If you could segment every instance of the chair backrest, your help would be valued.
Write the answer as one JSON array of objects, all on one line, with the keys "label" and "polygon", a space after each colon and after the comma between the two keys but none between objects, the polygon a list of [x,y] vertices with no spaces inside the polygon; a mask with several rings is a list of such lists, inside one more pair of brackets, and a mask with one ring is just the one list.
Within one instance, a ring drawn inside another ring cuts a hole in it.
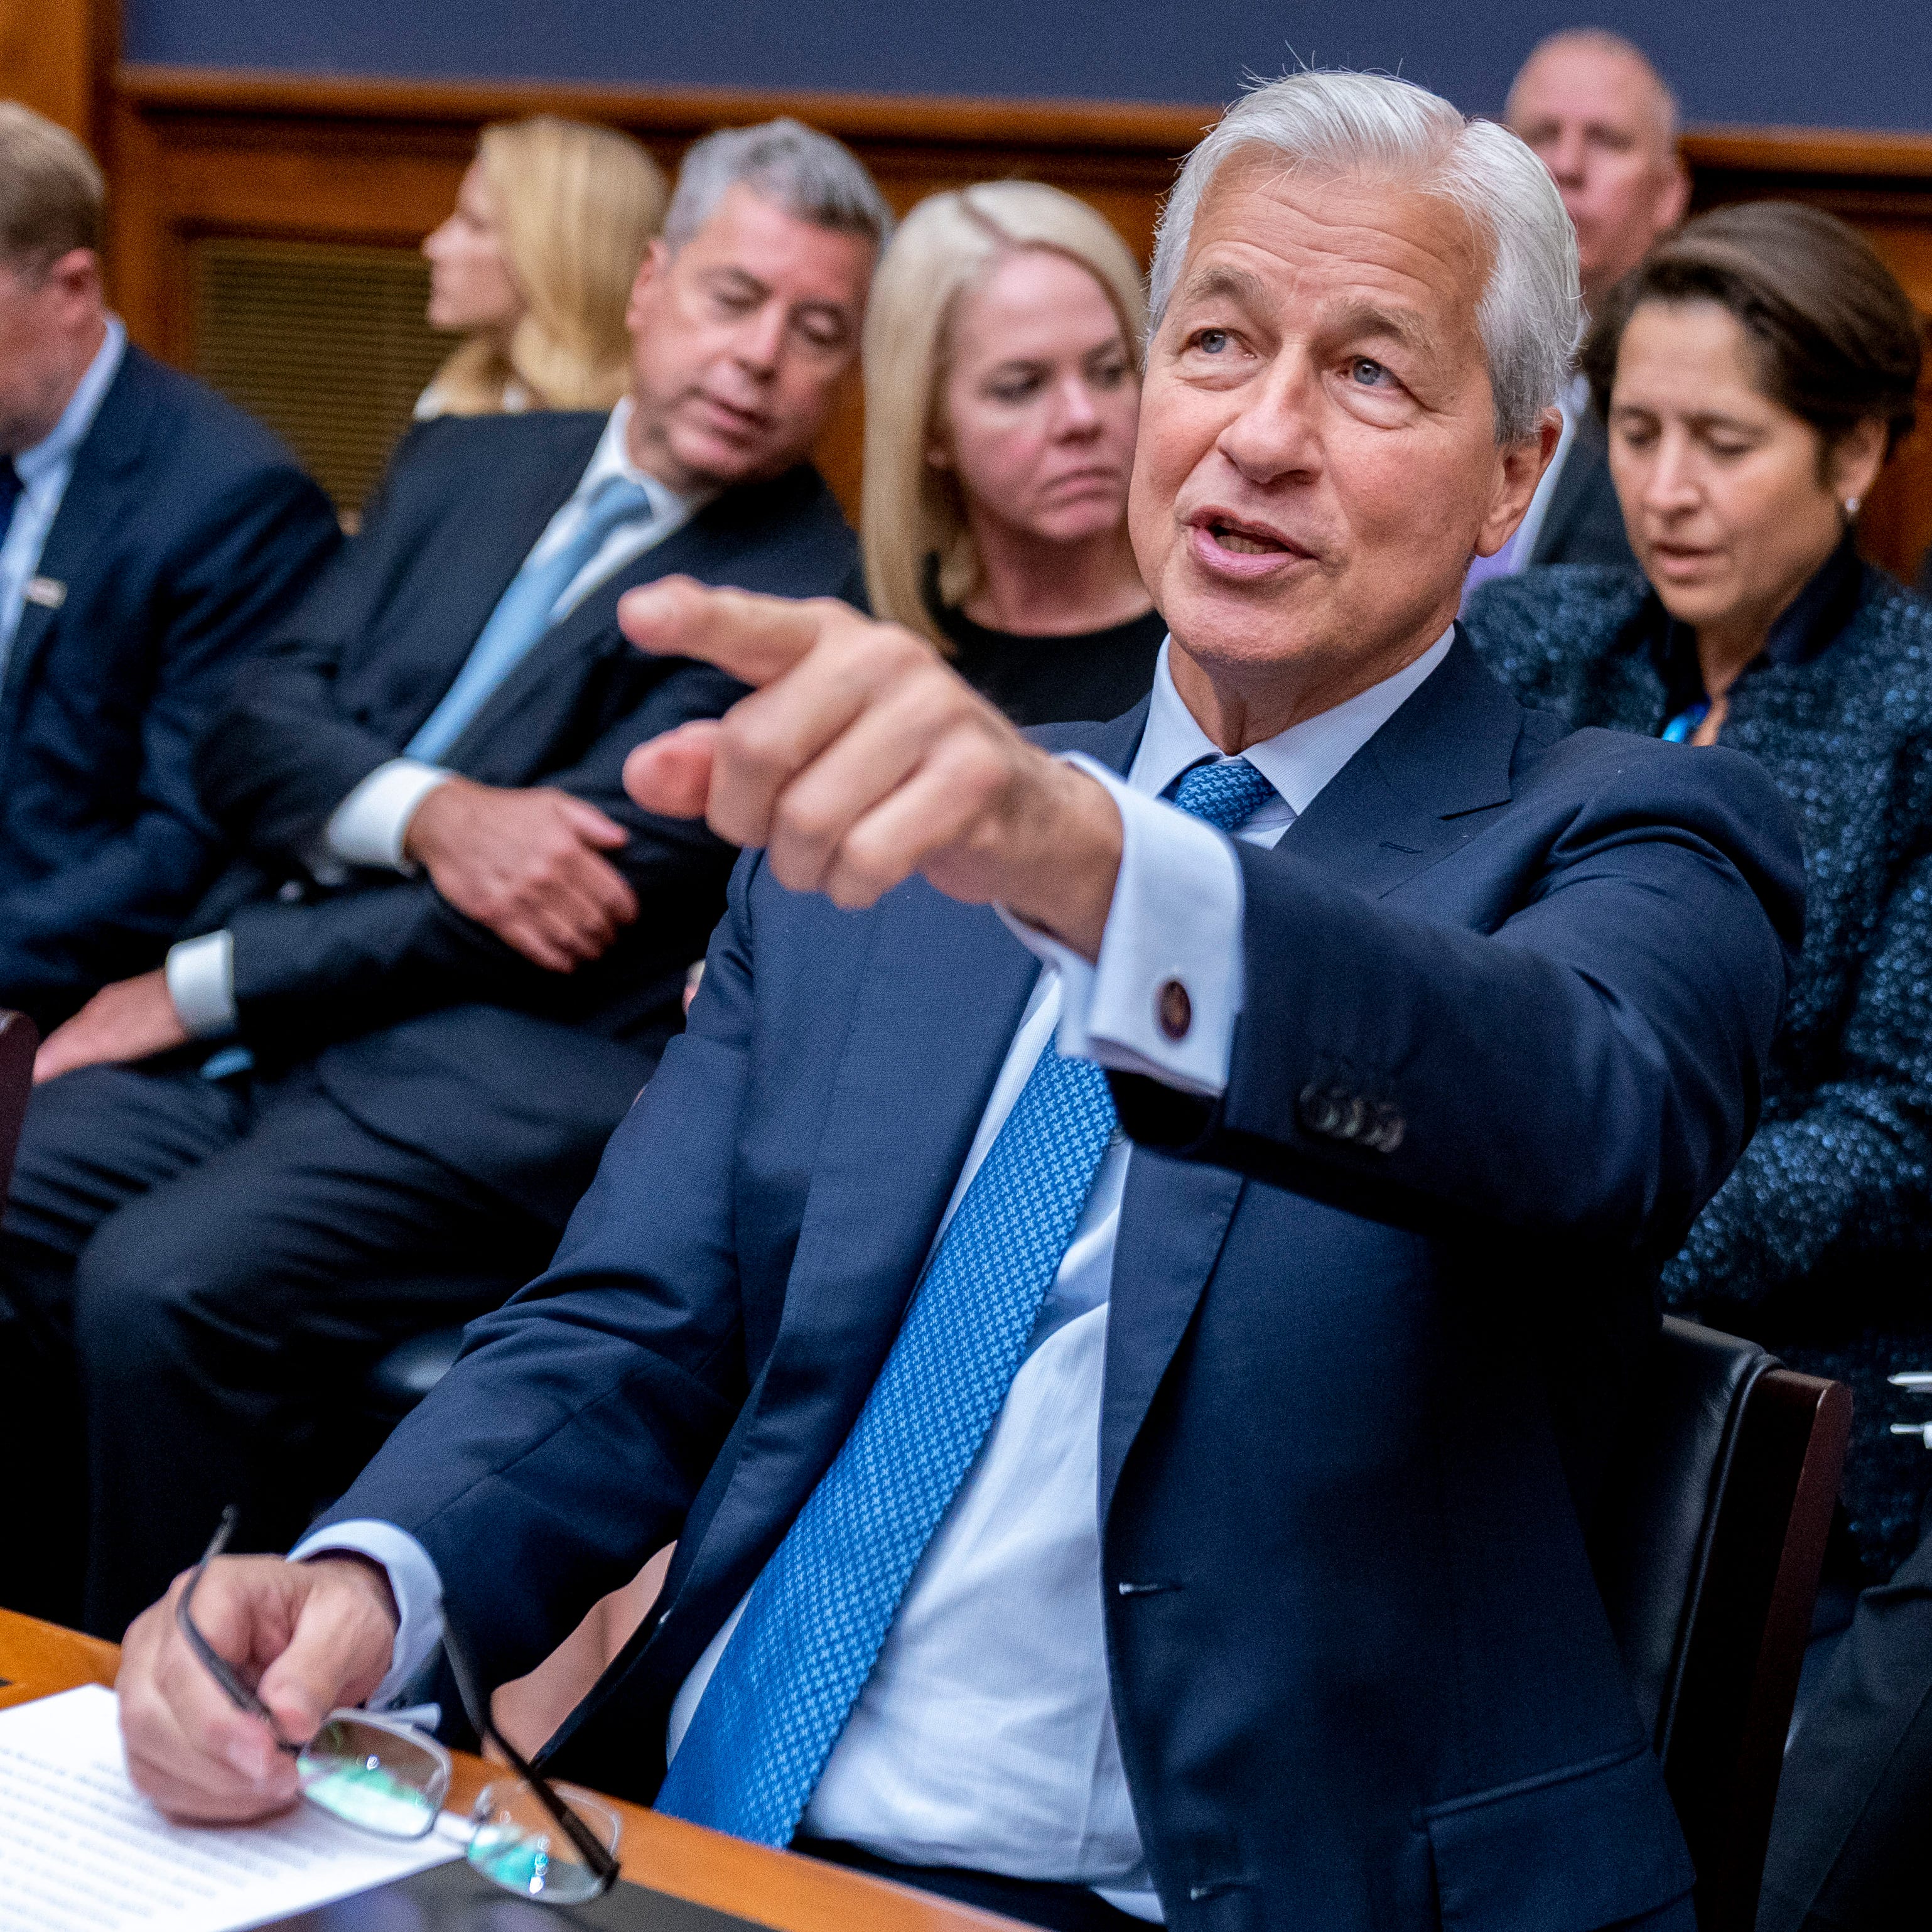
[{"label": "chair backrest", "polygon": [[26,1108],[31,1090],[33,1065],[40,1039],[32,1022],[19,1012],[0,1009],[0,1199],[4,1198],[10,1183]]},{"label": "chair backrest", "polygon": [[1592,1529],[1597,1576],[1644,1720],[1648,1723],[1696,1868],[1700,1932],[1751,1932],[1786,1733],[1849,1432],[1851,1400],[1844,1385],[1789,1372],[1756,1344],[1667,1317]]}]

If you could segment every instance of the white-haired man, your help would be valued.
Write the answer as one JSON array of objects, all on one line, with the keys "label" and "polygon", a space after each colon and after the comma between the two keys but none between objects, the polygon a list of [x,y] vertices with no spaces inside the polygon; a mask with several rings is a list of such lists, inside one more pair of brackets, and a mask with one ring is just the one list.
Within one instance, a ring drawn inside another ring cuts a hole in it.
[{"label": "white-haired man", "polygon": [[[1678,110],[1674,96],[1646,56],[1626,38],[1599,28],[1573,28],[1550,35],[1537,46],[1518,73],[1508,96],[1506,122],[1549,167],[1576,231],[1582,298],[1591,311],[1659,238],[1683,220],[1690,184],[1678,149]],[[1472,580],[1548,563],[1634,565],[1610,473],[1604,431],[1592,413],[1586,383],[1574,376],[1558,395],[1564,421],[1560,448],[1514,539],[1500,552],[1475,564]]]},{"label": "white-haired man", "polygon": [[[1559,730],[1504,697],[1454,632],[1468,557],[1509,533],[1548,458],[1577,311],[1574,244],[1547,175],[1514,137],[1390,79],[1306,74],[1250,95],[1190,159],[1162,229],[1132,520],[1138,559],[1173,628],[1150,703],[1112,724],[1019,735],[915,638],[841,610],[665,585],[627,602],[634,640],[722,663],[758,688],[722,720],[668,735],[630,761],[633,795],[748,843],[686,1032],[616,1137],[549,1274],[471,1334],[468,1354],[295,1558],[212,1565],[196,1605],[291,1737],[334,1702],[393,1695],[449,1628],[499,1679],[529,1666],[596,1597],[674,1538],[679,1550],[655,1619],[550,1746],[550,1761],[704,1824],[891,1875],[1047,1926],[1689,1928],[1690,1870],[1592,1584],[1580,1526],[1628,1371],[1652,1330],[1653,1271],[1742,1145],[1801,922],[1799,851],[1769,785],[1749,762]],[[226,1701],[160,1605],[130,1633],[122,1707],[134,1774],[178,1816],[248,1816],[291,1802],[296,1786],[266,1725]]]}]

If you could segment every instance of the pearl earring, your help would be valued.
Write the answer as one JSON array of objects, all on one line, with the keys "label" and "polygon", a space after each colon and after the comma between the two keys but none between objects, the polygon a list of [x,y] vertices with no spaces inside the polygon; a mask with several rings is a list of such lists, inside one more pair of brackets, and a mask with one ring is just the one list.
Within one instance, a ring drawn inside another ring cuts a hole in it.
[{"label": "pearl earring", "polygon": [[1862,499],[1855,496],[1845,500],[1844,508],[1847,521],[1855,519],[1861,506]]}]

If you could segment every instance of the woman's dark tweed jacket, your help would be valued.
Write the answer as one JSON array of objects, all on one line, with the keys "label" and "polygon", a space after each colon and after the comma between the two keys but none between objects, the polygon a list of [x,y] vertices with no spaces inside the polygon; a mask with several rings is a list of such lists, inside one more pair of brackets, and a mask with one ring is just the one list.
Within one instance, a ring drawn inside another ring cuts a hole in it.
[{"label": "woman's dark tweed jacket", "polygon": [[[1932,606],[1870,569],[1847,580],[1832,624],[1796,661],[1758,660],[1734,686],[1720,740],[1759,758],[1801,820],[1808,862],[1808,929],[1754,1138],[1663,1276],[1666,1305],[1760,1340],[1792,1366],[1849,1382],[1856,1407],[1845,1499],[1864,1562],[1886,1575],[1913,1545],[1932,1474],[1932,1455],[1918,1438],[1890,1435],[1893,1421],[1932,1422],[1932,1399],[1892,1388],[1886,1377],[1898,1368],[1932,1369]],[[1682,694],[1686,634],[1672,636],[1660,604],[1634,571],[1558,566],[1486,584],[1472,601],[1465,626],[1484,661],[1526,704],[1556,712],[1568,722],[1658,734]]]}]

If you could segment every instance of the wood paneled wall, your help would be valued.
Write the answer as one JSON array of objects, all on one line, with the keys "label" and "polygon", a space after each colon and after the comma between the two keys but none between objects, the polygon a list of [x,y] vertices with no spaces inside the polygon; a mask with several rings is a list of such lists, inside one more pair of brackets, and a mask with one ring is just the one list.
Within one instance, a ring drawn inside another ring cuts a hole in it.
[{"label": "wood paneled wall", "polygon": [[[1101,209],[1145,256],[1160,196],[1214,110],[1210,107],[688,92],[644,92],[574,87],[361,81],[124,67],[114,77],[110,120],[100,142],[114,185],[111,268],[117,301],[138,340],[172,361],[193,362],[190,244],[206,235],[409,246],[442,219],[484,123],[546,110],[623,127],[673,165],[688,142],[710,129],[790,112],[839,136],[861,155],[899,210],[937,189],[1009,175],[1042,178],[1083,196]],[[1778,194],[1832,208],[1866,231],[1924,310],[1932,314],[1932,137],[1718,129],[1686,137],[1700,205]],[[1904,450],[1868,512],[1868,548],[1880,561],[1907,571],[1932,541],[1932,429]],[[828,474],[849,503],[856,500],[859,418],[856,395],[848,398],[820,452]]]},{"label": "wood paneled wall", "polygon": [[19,100],[68,128],[91,146],[98,146],[110,111],[112,75],[119,48],[120,0],[0,0],[0,96]]}]

